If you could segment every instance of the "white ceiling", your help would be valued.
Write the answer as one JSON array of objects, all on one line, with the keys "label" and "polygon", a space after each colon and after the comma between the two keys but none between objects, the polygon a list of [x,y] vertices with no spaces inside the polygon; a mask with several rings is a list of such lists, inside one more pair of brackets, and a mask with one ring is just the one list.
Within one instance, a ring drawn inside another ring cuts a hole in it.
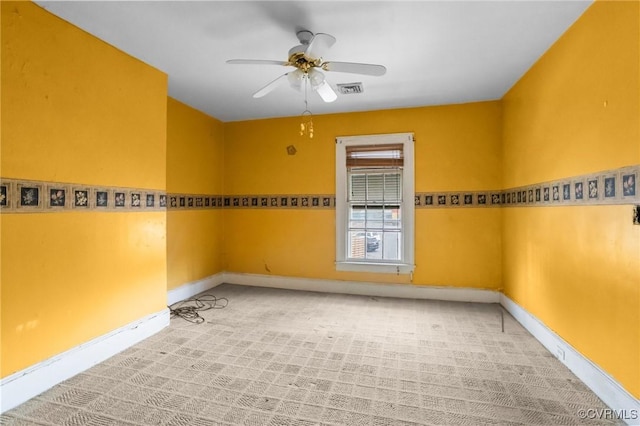
[{"label": "white ceiling", "polygon": [[262,98],[254,99],[251,95],[269,82],[294,68],[271,65],[232,65],[225,62],[229,59],[268,59],[286,61],[288,49],[298,44],[296,29],[332,34],[337,40],[324,59],[330,61],[360,62],[385,65],[388,73],[378,77],[325,71],[327,81],[335,88],[336,84],[362,82],[365,90],[360,94],[339,95],[334,103],[323,103],[316,93],[309,93],[309,109],[316,114],[449,104],[500,99],[512,86],[582,13],[593,1],[226,1],[37,1],[38,4],[52,13],[168,74],[170,96],[223,121],[231,121],[300,115],[304,109],[304,95],[285,84]]}]

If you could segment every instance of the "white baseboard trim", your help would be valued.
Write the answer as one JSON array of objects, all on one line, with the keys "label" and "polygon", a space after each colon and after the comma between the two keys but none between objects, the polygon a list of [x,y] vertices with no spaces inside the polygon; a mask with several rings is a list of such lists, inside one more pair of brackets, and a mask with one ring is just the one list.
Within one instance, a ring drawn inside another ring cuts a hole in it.
[{"label": "white baseboard trim", "polygon": [[163,310],[146,316],[48,359],[15,373],[0,380],[0,414],[5,412],[36,396],[59,383],[101,362],[160,331],[169,324],[169,309]]},{"label": "white baseboard trim", "polygon": [[419,299],[427,299],[453,301],[488,303],[498,303],[500,299],[500,293],[496,291],[480,289],[399,284],[394,284],[316,279],[241,273],[228,273],[224,273],[224,282],[231,284],[298,290],[372,296]]},{"label": "white baseboard trim", "polygon": [[179,302],[189,298],[209,289],[213,288],[223,283],[224,273],[221,272],[193,282],[185,284],[177,288],[168,291],[167,296],[167,303],[169,306],[177,302]]},{"label": "white baseboard trim", "polygon": [[512,316],[567,367],[606,404],[620,415],[628,417],[621,419],[630,424],[638,424],[640,412],[640,401],[632,395],[611,376],[579,352],[537,318],[505,295],[501,293],[500,303]]}]

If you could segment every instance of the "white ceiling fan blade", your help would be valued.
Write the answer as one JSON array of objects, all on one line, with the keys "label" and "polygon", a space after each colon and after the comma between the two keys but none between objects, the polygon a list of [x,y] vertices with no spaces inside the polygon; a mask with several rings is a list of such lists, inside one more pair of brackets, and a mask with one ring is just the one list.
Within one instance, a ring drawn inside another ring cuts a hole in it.
[{"label": "white ceiling fan blade", "polygon": [[231,60],[227,60],[226,63],[231,64],[246,64],[267,65],[287,65],[287,62],[272,60],[268,60],[246,59],[233,59]]},{"label": "white ceiling fan blade", "polygon": [[323,100],[325,102],[329,103],[334,101],[337,99],[337,95],[333,89],[331,87],[326,81],[323,81],[315,90],[320,96]]},{"label": "white ceiling fan blade", "polygon": [[253,98],[260,98],[271,92],[281,84],[287,81],[287,77],[288,73],[285,73],[269,83],[265,86],[253,94]]},{"label": "white ceiling fan blade", "polygon": [[334,37],[328,34],[322,33],[317,33],[311,40],[305,52],[305,56],[315,59],[321,58],[336,41]]},{"label": "white ceiling fan blade", "polygon": [[361,74],[367,75],[378,76],[383,76],[386,72],[386,67],[380,65],[359,63],[341,62],[326,62],[322,64],[322,68],[327,71],[338,72]]}]

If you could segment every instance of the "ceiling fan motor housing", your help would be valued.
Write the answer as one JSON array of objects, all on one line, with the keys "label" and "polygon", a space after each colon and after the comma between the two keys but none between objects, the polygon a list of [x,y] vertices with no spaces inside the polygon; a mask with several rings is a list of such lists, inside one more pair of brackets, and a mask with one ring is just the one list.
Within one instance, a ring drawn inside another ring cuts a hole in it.
[{"label": "ceiling fan motor housing", "polygon": [[306,51],[307,47],[306,45],[297,45],[290,49],[288,53],[288,57],[290,58],[293,56],[299,56],[304,55],[305,51]]},{"label": "ceiling fan motor housing", "polygon": [[296,34],[301,44],[290,49],[288,53],[288,63],[306,73],[308,72],[310,68],[320,66],[321,58],[312,58],[306,55],[306,53],[309,48],[309,44],[314,37],[314,33],[307,30],[300,30]]},{"label": "ceiling fan motor housing", "polygon": [[303,45],[299,45],[289,50],[288,63],[304,72],[308,72],[310,68],[320,66],[321,59],[315,59],[308,57],[305,53],[307,46]]}]

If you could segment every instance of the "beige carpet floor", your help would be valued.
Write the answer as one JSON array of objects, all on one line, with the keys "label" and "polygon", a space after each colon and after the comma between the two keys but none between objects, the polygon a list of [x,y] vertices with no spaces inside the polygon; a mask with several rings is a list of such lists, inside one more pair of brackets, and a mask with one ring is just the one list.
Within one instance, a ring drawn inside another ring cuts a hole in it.
[{"label": "beige carpet floor", "polygon": [[501,329],[501,308],[497,305],[343,295],[226,285],[205,292],[228,299],[228,307],[202,312],[205,322],[197,325],[175,317],[165,330],[96,366],[60,384],[1,416],[2,425],[279,425],[300,426],[323,425],[402,426],[431,425],[554,425],[619,424],[613,421],[581,420],[578,410],[607,408],[592,392],[510,316],[504,313],[504,333]]}]

